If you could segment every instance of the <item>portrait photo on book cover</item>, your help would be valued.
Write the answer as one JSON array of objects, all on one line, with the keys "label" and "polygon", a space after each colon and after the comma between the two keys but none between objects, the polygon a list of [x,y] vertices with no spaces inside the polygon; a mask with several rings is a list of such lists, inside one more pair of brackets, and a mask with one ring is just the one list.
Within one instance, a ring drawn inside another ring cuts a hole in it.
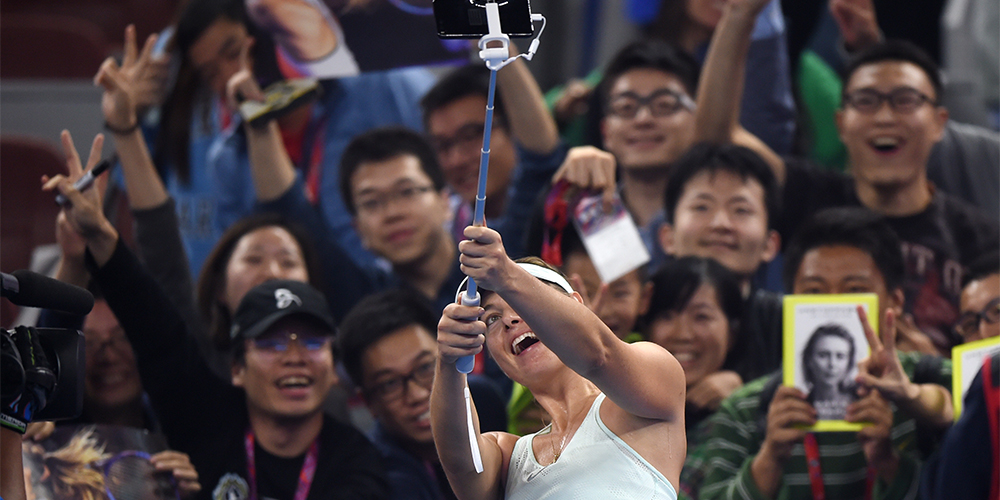
[{"label": "portrait photo on book cover", "polygon": [[810,302],[794,303],[790,312],[795,316],[788,326],[792,326],[793,342],[793,350],[786,349],[786,355],[794,353],[788,364],[793,364],[794,384],[807,395],[807,401],[816,409],[818,421],[842,421],[846,414],[847,407],[858,398],[856,379],[859,362],[868,356],[869,348],[857,311],[857,304],[862,303],[868,310],[878,310],[862,302],[831,296],[831,302],[815,302],[817,296],[812,296]]}]

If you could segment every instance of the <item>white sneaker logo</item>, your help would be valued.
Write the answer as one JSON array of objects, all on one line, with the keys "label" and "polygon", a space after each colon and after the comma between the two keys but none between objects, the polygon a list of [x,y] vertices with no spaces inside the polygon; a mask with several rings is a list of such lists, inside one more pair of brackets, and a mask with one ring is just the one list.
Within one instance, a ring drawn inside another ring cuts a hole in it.
[{"label": "white sneaker logo", "polygon": [[300,306],[302,305],[301,299],[289,290],[284,288],[280,288],[274,291],[276,302],[276,307],[279,309],[284,309],[290,306],[293,302]]}]

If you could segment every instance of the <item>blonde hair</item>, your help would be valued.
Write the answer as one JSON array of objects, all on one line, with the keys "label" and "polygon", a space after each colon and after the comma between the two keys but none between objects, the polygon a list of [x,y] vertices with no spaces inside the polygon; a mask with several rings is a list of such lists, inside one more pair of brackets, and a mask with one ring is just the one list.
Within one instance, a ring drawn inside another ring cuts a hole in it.
[{"label": "blonde hair", "polygon": [[93,428],[87,428],[76,433],[65,446],[42,455],[43,462],[50,473],[47,482],[56,498],[72,498],[82,500],[104,500],[108,498],[105,488],[104,477],[97,464],[110,456],[104,452],[105,448],[95,437]]}]

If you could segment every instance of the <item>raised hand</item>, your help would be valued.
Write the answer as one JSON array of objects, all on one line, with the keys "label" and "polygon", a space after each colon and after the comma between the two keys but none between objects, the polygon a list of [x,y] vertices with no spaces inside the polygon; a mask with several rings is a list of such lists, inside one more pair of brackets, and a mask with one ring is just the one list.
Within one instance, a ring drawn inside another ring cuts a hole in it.
[{"label": "raised hand", "polygon": [[903,368],[897,355],[896,346],[896,319],[894,311],[890,309],[886,311],[881,331],[881,339],[875,335],[864,309],[858,305],[858,314],[871,350],[870,356],[859,363],[859,373],[856,380],[864,389],[877,389],[887,398],[894,401],[899,401],[904,399],[911,400],[917,397],[920,388],[912,383]]},{"label": "raised hand", "polygon": [[617,186],[615,177],[616,161],[612,154],[591,146],[583,146],[570,149],[564,161],[552,178],[553,184],[562,180],[577,188],[602,191],[605,212],[611,210]]},{"label": "raised hand", "polygon": [[459,303],[448,304],[443,311],[438,327],[437,338],[441,362],[447,364],[454,364],[459,359],[465,356],[474,355],[481,351],[485,342],[486,325],[480,318],[484,311],[480,306],[462,306],[460,296]]},{"label": "raised hand", "polygon": [[129,25],[125,30],[124,55],[120,70],[123,77],[128,84],[130,97],[138,113],[142,114],[147,110],[162,103],[166,92],[170,73],[170,56],[166,52],[156,55],[152,54],[158,40],[158,34],[151,34],[146,40],[140,53],[137,49],[135,25]]},{"label": "raised hand", "polygon": [[943,387],[932,383],[918,384],[912,383],[902,366],[897,354],[896,343],[896,315],[891,309],[886,311],[882,326],[881,339],[876,336],[863,309],[858,306],[858,313],[871,349],[869,357],[859,363],[859,373],[856,379],[861,396],[875,388],[884,397],[893,402],[903,411],[917,419],[918,422],[939,427],[948,427],[954,418],[950,391]]},{"label": "raised hand", "polygon": [[198,480],[198,474],[190,460],[189,456],[184,453],[171,450],[167,450],[150,456],[150,460],[158,472],[168,473],[171,474],[176,482],[178,491],[182,497],[190,497],[201,490],[201,486]]},{"label": "raised hand", "polygon": [[845,43],[845,48],[852,52],[863,49],[876,43],[882,39],[882,34],[878,26],[874,7],[873,0],[830,0],[829,8],[833,17],[837,24]]},{"label": "raised hand", "polygon": [[253,37],[248,37],[241,48],[240,59],[240,69],[230,77],[226,85],[226,98],[228,106],[233,110],[238,110],[240,103],[247,99],[259,101],[264,101],[265,97],[254,76],[252,68],[252,63],[250,52],[254,42]]},{"label": "raised hand", "polygon": [[149,36],[140,54],[137,49],[134,25],[126,27],[124,49],[124,55],[121,66],[112,58],[105,59],[94,78],[94,84],[103,87],[105,91],[102,97],[102,110],[107,124],[110,129],[119,133],[127,133],[135,130],[138,123],[137,115],[161,102],[164,94],[169,73],[169,59],[165,56],[153,57],[152,52],[157,40],[156,34]]},{"label": "raised hand", "polygon": [[[102,212],[100,183],[94,188],[81,192],[73,188],[73,183],[83,176],[84,172],[93,168],[100,160],[104,139],[102,134],[95,135],[86,167],[82,166],[79,155],[73,143],[70,133],[65,129],[61,135],[61,141],[66,157],[67,172],[50,177],[46,175],[42,177],[43,191],[49,192],[56,191],[66,197],[70,202],[68,206],[63,208],[60,215],[62,229],[57,229],[57,235],[60,231],[66,244],[63,249],[72,252],[79,252],[79,240],[73,240],[73,233],[84,239],[100,263],[107,261],[96,254],[109,258],[118,237],[117,232]],[[92,245],[102,239],[104,245],[99,253]]]},{"label": "raised hand", "polygon": [[493,230],[483,226],[469,226],[464,230],[464,234],[467,239],[459,243],[459,259],[462,272],[476,281],[477,285],[489,290],[500,291],[510,278],[512,270],[518,266],[505,253],[500,234]]}]

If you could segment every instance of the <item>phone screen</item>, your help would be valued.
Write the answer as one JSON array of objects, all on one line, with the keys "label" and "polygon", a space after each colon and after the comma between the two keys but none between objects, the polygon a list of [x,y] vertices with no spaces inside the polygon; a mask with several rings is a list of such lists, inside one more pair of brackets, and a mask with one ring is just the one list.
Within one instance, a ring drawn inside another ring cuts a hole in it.
[{"label": "phone screen", "polygon": [[[486,0],[433,0],[434,14],[439,38],[464,38],[475,39],[480,38],[488,33],[485,5]],[[512,37],[530,37],[533,33],[529,0],[500,0],[498,2],[502,33]]]}]

